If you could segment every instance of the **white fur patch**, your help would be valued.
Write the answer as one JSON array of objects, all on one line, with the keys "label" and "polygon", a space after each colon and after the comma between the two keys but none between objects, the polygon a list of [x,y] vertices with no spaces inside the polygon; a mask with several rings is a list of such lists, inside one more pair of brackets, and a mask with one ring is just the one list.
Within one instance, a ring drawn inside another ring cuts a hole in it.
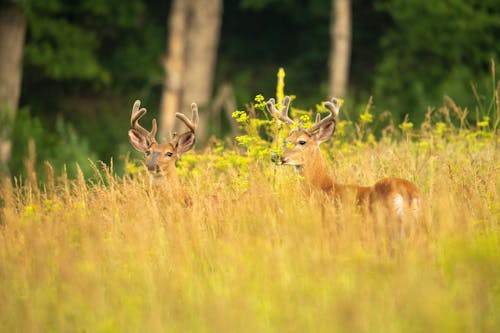
[{"label": "white fur patch", "polygon": [[396,214],[400,219],[403,218],[404,210],[404,199],[402,195],[398,194],[394,196],[393,201],[393,206]]},{"label": "white fur patch", "polygon": [[156,175],[150,174],[150,179],[151,185],[157,185],[164,182],[164,178],[162,175],[158,176]]}]

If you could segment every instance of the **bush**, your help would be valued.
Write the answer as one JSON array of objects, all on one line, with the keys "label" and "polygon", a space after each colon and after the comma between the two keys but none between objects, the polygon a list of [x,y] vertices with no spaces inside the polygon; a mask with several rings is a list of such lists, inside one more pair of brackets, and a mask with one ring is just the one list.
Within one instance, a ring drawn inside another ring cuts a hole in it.
[{"label": "bush", "polygon": [[39,176],[45,174],[43,163],[45,161],[50,161],[56,172],[59,173],[66,169],[69,177],[74,178],[77,174],[77,165],[80,167],[85,175],[90,176],[92,171],[89,160],[96,160],[96,155],[89,147],[88,140],[77,133],[72,125],[66,122],[60,117],[56,118],[53,130],[49,128],[37,117],[31,116],[28,108],[24,108],[19,111],[15,123],[12,141],[13,145],[12,156],[10,164],[10,171],[13,176],[26,176],[27,169],[33,168]]}]

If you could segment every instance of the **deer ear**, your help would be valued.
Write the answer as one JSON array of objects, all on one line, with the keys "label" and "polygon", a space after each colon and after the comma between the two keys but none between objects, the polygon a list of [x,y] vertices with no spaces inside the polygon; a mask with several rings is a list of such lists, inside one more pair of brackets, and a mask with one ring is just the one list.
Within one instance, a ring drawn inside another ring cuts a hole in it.
[{"label": "deer ear", "polygon": [[128,132],[128,134],[130,142],[135,149],[139,151],[144,153],[149,149],[150,145],[150,144],[146,138],[136,130],[131,128]]},{"label": "deer ear", "polygon": [[188,132],[181,134],[177,139],[177,143],[175,147],[175,148],[178,154],[179,155],[190,150],[194,146],[195,140],[196,142],[194,133],[190,132]]},{"label": "deer ear", "polygon": [[334,132],[335,128],[335,123],[334,119],[331,119],[331,121],[327,121],[320,126],[318,130],[314,135],[315,140],[319,143],[326,141],[331,137]]}]

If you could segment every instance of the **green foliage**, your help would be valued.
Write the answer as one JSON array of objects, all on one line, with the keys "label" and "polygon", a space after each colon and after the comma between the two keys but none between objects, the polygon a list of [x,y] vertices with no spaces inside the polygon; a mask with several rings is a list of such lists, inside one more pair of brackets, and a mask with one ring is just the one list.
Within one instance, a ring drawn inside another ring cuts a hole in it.
[{"label": "green foliage", "polygon": [[[124,2],[115,0],[107,1],[73,1],[51,0],[47,1],[29,0],[23,3],[28,23],[25,49],[23,89],[21,104],[30,107],[34,118],[43,120],[38,124],[43,128],[40,135],[33,138],[40,156],[38,160],[56,158],[62,154],[55,154],[42,147],[57,141],[50,132],[60,136],[76,137],[82,146],[75,143],[75,148],[63,153],[68,159],[66,163],[73,165],[75,160],[88,166],[87,156],[83,156],[84,152],[92,152],[88,157],[108,160],[113,156],[124,156],[129,150],[124,128],[128,126],[127,102],[137,98],[147,100],[151,96],[151,91],[162,79],[163,71],[158,60],[165,51],[165,13],[158,12],[157,7],[163,9],[163,5],[154,5],[141,1]],[[17,155],[26,153],[27,136],[22,137],[24,148],[18,151],[11,165],[12,173],[19,174],[24,169],[22,161],[28,156]],[[20,134],[22,124],[30,126],[25,117],[18,122],[16,131]],[[64,125],[59,126],[53,119],[65,118]],[[62,165],[61,161],[54,162],[58,167]],[[153,101],[157,102],[157,96],[152,96]],[[71,151],[78,155],[71,157]],[[56,149],[64,151],[64,146]],[[84,170],[88,176],[90,170]]]},{"label": "green foliage", "polygon": [[[217,82],[231,81],[235,86],[235,93],[239,103],[244,103],[260,92],[267,96],[274,95],[274,72],[277,67],[283,67],[293,74],[287,77],[289,88],[304,97],[299,103],[310,103],[321,98],[327,91],[325,83],[328,79],[327,70],[329,35],[329,0],[316,0],[307,2],[292,0],[282,1],[265,0],[261,1],[225,1],[225,13],[222,31],[217,73]],[[241,24],[241,22],[252,22],[252,24]]]},{"label": "green foliage", "polygon": [[140,1],[124,2],[115,0],[107,1],[79,1],[68,3],[61,0],[42,1],[30,0],[25,5],[29,28],[25,50],[25,66],[27,66],[27,76],[32,71],[43,74],[45,78],[57,82],[72,80],[79,80],[83,82],[92,82],[91,88],[107,86],[114,82],[119,82],[118,86],[125,87],[129,85],[137,86],[138,80],[148,83],[160,77],[161,69],[156,60],[163,50],[164,27],[152,24],[154,21],[144,19],[146,12],[145,2]]},{"label": "green foliage", "polygon": [[[79,136],[72,125],[65,123],[61,117],[57,118],[54,129],[49,131],[37,117],[31,116],[28,109],[21,109],[16,119],[13,136],[13,152],[10,166],[13,176],[26,175],[26,163],[30,163],[34,165],[35,169],[40,176],[45,173],[44,161],[49,161],[57,173],[62,173],[62,169],[66,169],[69,177],[75,178],[78,172],[78,165],[85,175],[90,176],[93,172],[89,160],[95,160],[96,156],[91,150],[87,140]],[[30,142],[34,144],[34,151],[30,151]]]},{"label": "green foliage", "polygon": [[[489,63],[500,55],[500,44],[494,41],[500,33],[500,2],[492,0],[486,1],[475,0],[457,1],[451,0],[438,2],[429,0],[421,1],[386,0],[377,2],[377,8],[389,14],[393,21],[393,25],[381,39],[383,57],[377,66],[374,88],[375,96],[378,103],[398,114],[401,120],[406,113],[412,113],[420,121],[423,117],[423,111],[429,105],[440,105],[443,95],[455,92],[454,96],[470,96],[468,81],[478,82],[488,77]],[[475,103],[472,98],[460,101],[463,106],[471,106]]]},{"label": "green foliage", "polygon": [[70,13],[72,9],[60,1],[53,0],[48,2],[36,1],[30,1],[27,14],[29,25],[28,43],[25,47],[25,59],[26,63],[43,69],[46,75],[50,78],[58,80],[65,79],[82,79],[87,80],[96,79],[102,82],[109,81],[109,75],[99,63],[96,57],[96,51],[98,44],[97,35],[61,16]]}]

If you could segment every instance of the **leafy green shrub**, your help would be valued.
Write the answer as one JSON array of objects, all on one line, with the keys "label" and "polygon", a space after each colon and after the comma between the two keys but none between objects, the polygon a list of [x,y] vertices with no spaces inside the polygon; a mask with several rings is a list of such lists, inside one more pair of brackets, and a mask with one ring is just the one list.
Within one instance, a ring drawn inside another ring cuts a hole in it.
[{"label": "leafy green shrub", "polygon": [[[77,174],[77,165],[79,165],[84,174],[88,176],[92,174],[91,166],[88,159],[95,161],[96,157],[89,147],[88,140],[80,136],[75,130],[71,124],[67,123],[60,117],[57,117],[53,131],[49,129],[43,124],[39,118],[30,115],[29,109],[25,108],[19,111],[16,120],[12,139],[13,141],[12,158],[10,164],[10,169],[13,176],[26,175],[25,164],[29,162],[33,164],[38,175],[44,175],[44,167],[42,162],[49,161],[54,168],[57,174],[61,173],[65,168],[69,177],[74,178]],[[30,142],[33,142],[31,151],[30,151]]]}]

